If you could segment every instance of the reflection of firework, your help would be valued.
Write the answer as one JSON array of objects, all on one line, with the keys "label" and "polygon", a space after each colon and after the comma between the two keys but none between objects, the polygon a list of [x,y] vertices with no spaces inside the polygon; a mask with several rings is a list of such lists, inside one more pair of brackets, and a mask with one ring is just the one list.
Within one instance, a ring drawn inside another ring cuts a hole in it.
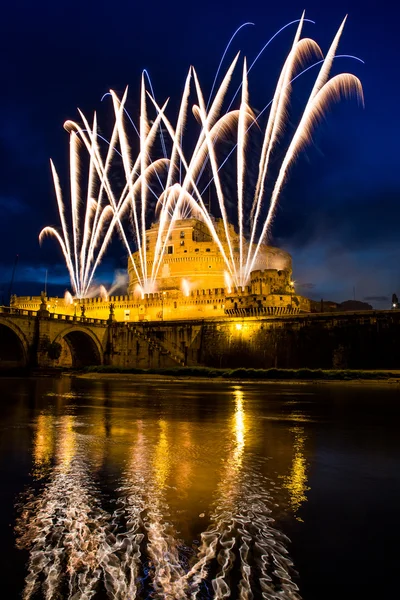
[{"label": "reflection of firework", "polygon": [[[87,467],[77,443],[75,428],[75,417],[65,416],[60,419],[57,429],[59,433],[56,465],[42,493],[35,498],[28,498],[16,527],[19,536],[17,542],[18,547],[31,549],[23,598],[27,600],[35,595],[41,583],[45,598],[57,598],[66,573],[70,596],[88,600],[94,596],[97,583],[101,573],[99,560],[105,537],[107,519],[94,497],[94,487],[91,482]],[[45,423],[39,417],[35,458],[36,466],[43,468],[45,460],[49,462],[53,445],[48,443],[44,452],[42,426],[46,423],[46,430],[51,428],[53,418],[49,416]],[[48,437],[49,441],[54,441],[52,437]]]},{"label": "reflection of firework", "polygon": [[[290,167],[299,153],[310,140],[313,129],[330,103],[343,95],[355,94],[362,102],[362,86],[355,76],[344,73],[328,79],[344,25],[343,21],[324,60],[319,46],[311,39],[300,39],[304,18],[304,14],[299,22],[292,46],[279,77],[262,139],[256,179],[245,159],[249,148],[254,155],[254,134],[260,135],[259,121],[263,111],[256,117],[249,103],[247,62],[243,61],[239,109],[222,110],[238,60],[237,55],[207,105],[195,69],[189,70],[175,127],[165,115],[166,103],[161,107],[147,90],[142,76],[138,154],[133,158],[127,130],[129,116],[125,108],[127,91],[120,101],[111,90],[115,119],[114,128],[105,154],[101,149],[95,115],[92,127],[81,112],[84,127],[70,121],[65,124],[70,133],[71,214],[72,240],[68,231],[60,185],[54,166],[52,168],[63,234],[50,227],[43,228],[40,239],[47,234],[55,236],[62,249],[75,293],[79,296],[87,296],[96,269],[104,254],[116,226],[130,256],[131,251],[122,221],[129,210],[139,259],[132,266],[143,293],[153,291],[171,233],[177,220],[191,216],[203,220],[206,224],[225,261],[227,273],[235,286],[246,285],[271,225],[281,190]],[[283,137],[289,113],[292,82],[303,72],[309,69],[308,63],[314,56],[320,68],[302,115],[289,144],[274,182],[267,181],[272,190],[268,210],[263,210],[266,203],[266,181],[272,178],[270,167],[271,159]],[[188,119],[192,87],[196,96],[192,111],[201,128],[192,154],[188,159],[184,147],[184,134]],[[223,222],[222,230],[218,232],[208,206],[209,184],[200,189],[208,163],[218,210]],[[111,182],[110,170],[116,161],[122,164],[125,180],[124,188],[116,192]],[[81,163],[79,150],[82,145],[89,153],[89,169],[84,200],[80,173]],[[146,231],[155,217],[159,224],[155,249],[150,258],[147,253]],[[232,175],[231,160],[226,184],[223,166],[235,149],[235,197],[228,198]],[[234,140],[234,147],[226,157],[226,140]],[[149,106],[156,110],[156,116],[152,121],[148,117]],[[235,240],[228,222],[233,221],[236,228]],[[255,184],[249,202],[249,187],[255,178]],[[170,143],[165,145],[164,134],[170,138]],[[155,143],[159,135],[163,143]],[[156,157],[161,148],[162,156]]]},{"label": "reflection of firework", "polygon": [[300,600],[297,586],[293,579],[293,564],[288,554],[287,545],[288,539],[274,526],[274,520],[271,515],[273,503],[271,492],[271,481],[262,474],[259,463],[253,459],[253,465],[245,459],[246,436],[249,429],[249,417],[246,413],[244,395],[239,387],[234,390],[235,411],[232,417],[230,449],[218,488],[207,531],[201,533],[201,543],[198,554],[186,578],[190,580],[193,591],[192,598],[197,598],[202,585],[209,575],[213,562],[217,560],[219,568],[211,583],[215,599],[231,596],[232,579],[237,579],[239,573],[233,574],[234,566],[240,565],[240,576],[237,584],[240,598],[264,597]]},{"label": "reflection of firework", "polygon": [[[155,422],[148,418],[123,423],[108,421],[112,432],[123,435],[124,468],[115,493],[115,505],[110,503],[110,489],[105,493],[95,484],[94,471],[100,468],[111,445],[103,448],[106,430],[105,413],[98,412],[98,403],[91,423],[95,436],[80,431],[77,417],[69,414],[57,417],[51,414],[40,414],[37,419],[33,446],[34,476],[42,482],[36,493],[31,489],[22,503],[17,526],[17,547],[30,550],[23,599],[64,597],[83,600],[105,597],[120,600],[146,598],[192,599],[208,597],[273,598],[300,600],[293,576],[293,566],[288,553],[288,540],[273,522],[275,483],[264,475],[266,459],[252,451],[257,423],[250,409],[247,394],[239,385],[231,393],[232,409],[222,430],[220,423],[207,431],[203,423],[199,429],[200,437],[196,440],[196,431],[191,420],[177,421],[161,418]],[[193,500],[199,501],[206,524],[196,531],[196,541],[181,532],[182,517]],[[303,429],[295,427],[295,457],[302,452]],[[204,504],[204,483],[212,494],[211,504]],[[296,481],[304,488],[306,469]],[[216,433],[222,431],[221,442],[215,444]],[[73,394],[64,392],[60,397],[70,398]]]}]

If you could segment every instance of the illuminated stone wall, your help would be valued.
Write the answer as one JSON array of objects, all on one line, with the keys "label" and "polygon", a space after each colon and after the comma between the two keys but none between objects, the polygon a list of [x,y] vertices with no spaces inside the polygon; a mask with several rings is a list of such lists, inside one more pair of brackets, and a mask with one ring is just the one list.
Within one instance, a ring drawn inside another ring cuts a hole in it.
[{"label": "illuminated stone wall", "polygon": [[[165,248],[155,281],[155,289],[160,291],[173,289],[178,290],[186,286],[190,291],[223,288],[227,287],[227,282],[225,274],[227,268],[217,243],[213,240],[205,223],[195,219],[177,220],[169,237],[165,242]],[[262,244],[253,270],[266,269],[286,271],[290,279],[292,271],[292,263],[291,256],[285,251]],[[148,275],[151,275],[158,232],[158,223],[146,232],[146,261]],[[135,252],[128,262],[129,286],[128,293],[133,295],[138,288],[138,279],[131,261],[133,261],[138,271],[142,273],[140,252]],[[217,219],[215,227],[224,250],[228,257],[230,252],[225,236],[222,221]],[[233,243],[232,250],[236,256],[239,251],[239,239],[232,225],[229,225],[229,236]]]},{"label": "illuminated stone wall", "polygon": [[[144,298],[125,295],[113,296],[108,300],[98,297],[85,299],[71,304],[59,298],[46,298],[46,304],[50,313],[74,316],[81,316],[82,306],[87,317],[99,319],[108,319],[110,312],[110,305],[113,305],[115,320],[129,322],[208,319],[218,319],[234,315],[237,310],[239,315],[247,312],[253,316],[258,310],[260,314],[269,313],[271,309],[278,314],[287,313],[310,312],[309,300],[295,294],[291,286],[285,291],[275,294],[260,295],[252,292],[252,285],[242,290],[235,290],[229,294],[224,288],[219,288],[203,290],[193,290],[187,297],[179,290],[168,290],[151,294],[145,294]],[[41,302],[41,297],[15,297],[12,306],[27,310],[38,310]]]},{"label": "illuminated stone wall", "polygon": [[217,323],[207,322],[204,326],[202,347],[200,355],[201,363],[212,367],[245,368],[259,368],[366,369],[399,369],[399,362],[397,350],[397,341],[400,334],[400,311],[373,311],[357,313],[314,314],[290,315],[267,319],[235,319]]},{"label": "illuminated stone wall", "polygon": [[[196,219],[176,220],[173,230],[165,242],[165,248],[155,282],[156,292],[143,295],[138,289],[138,278],[132,263],[142,272],[141,252],[134,253],[128,263],[129,282],[127,295],[112,296],[108,299],[97,297],[69,301],[62,298],[46,298],[47,310],[51,313],[80,317],[83,306],[85,316],[98,319],[108,319],[112,303],[115,320],[128,322],[209,319],[219,319],[225,316],[293,313],[310,311],[310,304],[308,300],[297,295],[292,280],[292,259],[288,252],[262,244],[250,278],[249,286],[235,290],[226,278],[226,266],[217,243],[213,240],[205,223]],[[154,225],[146,234],[146,262],[149,276],[153,265],[159,225]],[[13,307],[29,310],[38,310],[41,302],[41,297],[13,297]],[[215,227],[225,252],[229,254],[222,220],[215,220]],[[232,225],[229,225],[229,236],[232,241],[232,252],[238,253],[239,239]]]},{"label": "illuminated stone wall", "polygon": [[[294,314],[276,314],[268,316],[248,316],[232,318],[177,321],[149,321],[122,323],[111,321],[100,322],[88,317],[77,319],[69,317],[53,315],[44,310],[38,316],[27,311],[0,312],[0,328],[10,330],[0,338],[0,366],[9,367],[10,349],[9,335],[16,335],[12,343],[19,344],[18,365],[25,366],[54,367],[72,365],[77,368],[93,364],[104,364],[132,368],[167,367],[204,365],[214,368],[256,368],[395,369],[399,368],[397,345],[400,332],[400,311],[364,311],[360,313]],[[53,359],[50,351],[56,343],[63,345],[60,359]]]}]

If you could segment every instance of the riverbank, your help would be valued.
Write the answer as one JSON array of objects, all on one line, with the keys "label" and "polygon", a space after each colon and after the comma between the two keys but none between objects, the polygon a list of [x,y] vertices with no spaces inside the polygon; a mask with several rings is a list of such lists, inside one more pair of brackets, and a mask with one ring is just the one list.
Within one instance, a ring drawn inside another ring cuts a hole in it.
[{"label": "riverbank", "polygon": [[189,379],[203,380],[208,379],[224,381],[228,380],[235,381],[282,382],[304,383],[309,382],[340,382],[389,383],[400,384],[400,370],[352,370],[348,369],[338,370],[308,369],[247,369],[243,368],[231,369],[215,369],[207,367],[181,367],[158,369],[120,368],[106,365],[88,367],[78,370],[74,369],[66,370],[61,368],[53,369],[49,368],[43,369],[20,369],[0,370],[0,377],[72,377],[88,379],[109,379],[160,378],[182,380]]},{"label": "riverbank", "polygon": [[400,371],[376,370],[372,371],[360,370],[282,369],[215,369],[204,367],[182,367],[163,369],[126,369],[107,366],[88,367],[80,372],[71,372],[70,375],[82,378],[95,379],[99,378],[118,379],[128,379],[145,376],[157,378],[161,377],[179,379],[200,379],[254,381],[270,381],[277,382],[281,381],[304,382],[381,382],[400,383]]}]

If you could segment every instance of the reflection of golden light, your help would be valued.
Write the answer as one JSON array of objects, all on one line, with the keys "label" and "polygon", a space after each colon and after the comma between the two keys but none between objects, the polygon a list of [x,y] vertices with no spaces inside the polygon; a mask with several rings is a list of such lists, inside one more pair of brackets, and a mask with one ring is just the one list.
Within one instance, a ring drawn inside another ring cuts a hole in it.
[{"label": "reflection of golden light", "polygon": [[44,477],[50,464],[53,454],[54,448],[54,434],[53,427],[54,417],[51,415],[38,415],[36,430],[33,445],[33,457],[35,468],[35,476],[39,478]]},{"label": "reflection of golden light", "polygon": [[[304,454],[304,447],[306,438],[303,427],[297,426],[291,429],[291,432],[295,434],[294,449],[294,455],[291,468],[289,475],[285,476],[285,482],[284,487],[289,490],[290,498],[290,503],[295,514],[298,510],[303,502],[307,501],[306,492],[310,489],[307,485],[307,463]],[[296,518],[301,521],[299,517]]]},{"label": "reflection of golden light", "polygon": [[105,442],[106,432],[104,409],[102,409],[98,406],[91,416],[93,426],[92,433],[94,436],[94,443],[89,446],[89,450],[90,452],[92,469],[100,469],[104,461],[106,446]]},{"label": "reflection of golden light", "polygon": [[243,392],[237,388],[234,392],[235,406],[235,412],[233,416],[233,431],[235,435],[235,449],[232,455],[231,460],[232,467],[236,469],[240,468],[245,444],[245,435],[246,431],[245,420],[245,414],[243,406]]},{"label": "reflection of golden light", "polygon": [[154,460],[155,477],[159,488],[164,488],[170,469],[169,448],[167,436],[168,422],[163,420],[159,420],[160,431],[159,440],[155,449]]},{"label": "reflection of golden light", "polygon": [[235,390],[235,413],[234,417],[235,421],[235,429],[237,445],[242,449],[244,445],[245,427],[244,417],[245,418],[243,407],[243,392],[240,390]]},{"label": "reflection of golden light", "polygon": [[76,450],[76,438],[73,426],[74,424],[74,417],[70,415],[62,417],[62,426],[60,438],[60,443],[58,457],[60,461],[61,465],[65,471],[69,468],[71,462],[74,457]]},{"label": "reflection of golden light", "polygon": [[181,423],[179,427],[179,444],[185,451],[182,455],[176,467],[176,482],[177,488],[181,497],[187,497],[191,486],[191,479],[193,470],[192,467],[192,462],[189,457],[192,447],[192,425],[189,423]]},{"label": "reflection of golden light", "polygon": [[137,437],[134,444],[132,448],[132,459],[130,467],[132,473],[136,473],[137,471],[144,472],[147,467],[146,455],[145,450],[146,449],[145,442],[145,438],[142,420],[137,420]]},{"label": "reflection of golden light", "polygon": [[242,328],[242,324],[240,323],[236,323],[236,325],[235,325],[237,330],[240,331]]}]

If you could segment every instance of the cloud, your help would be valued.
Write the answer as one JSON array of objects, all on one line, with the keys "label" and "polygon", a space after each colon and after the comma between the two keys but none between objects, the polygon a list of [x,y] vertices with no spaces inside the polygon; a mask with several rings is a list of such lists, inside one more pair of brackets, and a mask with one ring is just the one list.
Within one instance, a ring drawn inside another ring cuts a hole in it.
[{"label": "cloud", "polygon": [[315,288],[315,284],[313,283],[299,283],[301,284],[297,284],[296,287],[299,288],[310,290]]},{"label": "cloud", "polygon": [[3,160],[7,160],[11,157],[13,164],[17,164],[26,168],[27,166],[42,167],[48,160],[47,154],[43,145],[43,136],[39,134],[40,129],[24,106],[20,106],[17,110],[8,108],[6,113],[0,113],[0,155]]},{"label": "cloud", "polygon": [[30,207],[24,203],[20,198],[12,197],[0,196],[0,209],[2,213],[6,212],[13,216],[25,213],[30,212]]},{"label": "cloud", "polygon": [[[375,308],[387,308],[389,299],[394,292],[398,292],[400,288],[400,280],[398,272],[398,261],[399,253],[397,240],[389,240],[385,243],[372,245],[368,248],[355,248],[349,247],[340,239],[336,240],[331,237],[312,239],[309,244],[301,247],[286,245],[285,249],[289,250],[293,258],[293,268],[296,287],[305,295],[317,300],[322,298],[339,302],[351,299],[355,296],[357,300],[364,299],[370,301]],[[302,283],[314,281],[313,287]]]},{"label": "cloud", "polygon": [[364,297],[365,302],[366,301],[379,302],[389,302],[389,297],[387,296],[366,296],[368,297]]},{"label": "cloud", "polygon": [[379,244],[398,239],[398,222],[400,218],[400,185],[389,189],[372,190],[367,194],[358,194],[347,198],[344,204],[339,195],[337,200],[330,197],[323,199],[310,196],[302,203],[296,202],[290,197],[283,198],[281,206],[278,211],[272,232],[281,244],[289,242],[292,247],[303,247],[309,245],[313,240],[330,238],[348,249],[357,250],[370,247],[375,244]]}]

